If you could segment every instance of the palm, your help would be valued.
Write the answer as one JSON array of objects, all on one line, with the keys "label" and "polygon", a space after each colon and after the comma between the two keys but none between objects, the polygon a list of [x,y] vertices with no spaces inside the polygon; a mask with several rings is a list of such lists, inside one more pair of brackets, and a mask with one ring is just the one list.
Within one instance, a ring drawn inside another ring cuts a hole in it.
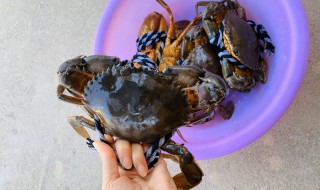
[{"label": "palm", "polygon": [[141,177],[136,171],[135,169],[129,170],[125,170],[118,166],[115,155],[113,151],[109,146],[102,143],[97,144],[99,145],[95,144],[95,146],[98,150],[102,161],[103,173],[103,183],[102,188],[103,190],[116,189],[126,189],[130,190],[147,189],[176,189],[174,182],[167,169],[166,163],[163,158],[160,158],[156,166],[151,170],[149,172],[146,177]]}]

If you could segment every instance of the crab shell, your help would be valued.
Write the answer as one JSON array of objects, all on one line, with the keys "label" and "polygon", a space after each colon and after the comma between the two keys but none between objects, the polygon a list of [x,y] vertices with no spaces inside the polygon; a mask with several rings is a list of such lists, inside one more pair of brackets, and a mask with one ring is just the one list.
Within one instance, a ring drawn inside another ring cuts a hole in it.
[{"label": "crab shell", "polygon": [[262,68],[262,64],[258,61],[259,59],[259,47],[257,38],[255,33],[247,23],[234,12],[228,12],[225,17],[225,27],[223,35],[224,37],[224,42],[226,49],[230,52],[232,56],[251,69],[258,70]]},{"label": "crab shell", "polygon": [[89,81],[84,93],[85,99],[85,103],[93,110],[101,115],[105,121],[105,131],[119,138],[127,140],[131,142],[151,142],[167,133],[176,129],[181,126],[188,124],[189,114],[192,112],[186,94],[176,83],[172,78],[155,71],[151,71],[126,66],[117,68],[113,67],[105,72],[99,74]]}]

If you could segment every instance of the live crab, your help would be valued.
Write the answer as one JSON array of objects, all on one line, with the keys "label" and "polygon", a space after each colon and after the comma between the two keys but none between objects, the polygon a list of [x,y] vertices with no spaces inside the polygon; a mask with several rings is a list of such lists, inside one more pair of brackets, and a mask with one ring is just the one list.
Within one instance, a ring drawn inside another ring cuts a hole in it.
[{"label": "live crab", "polygon": [[[103,132],[131,142],[136,142],[151,143],[156,139],[183,126],[198,122],[208,117],[208,112],[195,116],[192,114],[194,110],[191,101],[188,97],[187,91],[192,89],[197,92],[197,99],[200,104],[195,106],[198,111],[199,107],[206,108],[211,104],[214,105],[225,97],[226,89],[222,79],[215,75],[208,75],[203,78],[196,76],[196,85],[192,87],[182,88],[175,76],[169,76],[157,71],[127,66],[116,67],[120,62],[119,58],[108,56],[81,56],[67,61],[60,66],[58,73],[60,84],[58,87],[58,96],[61,100],[82,106],[88,113],[91,118],[98,117],[103,127]],[[181,187],[190,188],[200,183],[203,173],[194,160],[192,154],[182,145],[178,145],[171,140],[164,144],[161,148],[169,153],[177,156],[177,160],[183,173],[176,176],[177,185]],[[87,134],[82,127],[88,127],[95,130],[94,121],[80,116],[73,116],[68,118],[69,122],[78,133],[87,139]],[[64,93],[65,89],[70,92],[71,96]],[[199,71],[199,75],[204,74]]]}]

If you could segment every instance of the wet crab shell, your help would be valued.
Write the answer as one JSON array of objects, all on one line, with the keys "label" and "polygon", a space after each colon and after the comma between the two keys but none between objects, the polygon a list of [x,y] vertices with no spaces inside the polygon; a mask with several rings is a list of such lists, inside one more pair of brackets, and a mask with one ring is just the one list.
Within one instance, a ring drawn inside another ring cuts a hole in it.
[{"label": "wet crab shell", "polygon": [[262,68],[262,64],[258,61],[259,59],[259,48],[257,36],[250,26],[248,25],[246,21],[241,18],[234,12],[228,12],[225,17],[225,26],[223,34],[224,38],[224,43],[226,48],[231,54],[234,57],[238,60],[243,64],[253,70],[258,70]]},{"label": "wet crab shell", "polygon": [[100,113],[106,121],[105,129],[106,131],[119,138],[128,140],[132,142],[151,142],[169,132],[174,130],[183,125],[188,124],[188,117],[191,111],[185,92],[179,87],[178,87],[173,79],[155,71],[151,71],[129,67],[122,67],[118,68],[114,67],[104,72],[99,74],[90,81],[85,89],[85,103],[93,110]]}]

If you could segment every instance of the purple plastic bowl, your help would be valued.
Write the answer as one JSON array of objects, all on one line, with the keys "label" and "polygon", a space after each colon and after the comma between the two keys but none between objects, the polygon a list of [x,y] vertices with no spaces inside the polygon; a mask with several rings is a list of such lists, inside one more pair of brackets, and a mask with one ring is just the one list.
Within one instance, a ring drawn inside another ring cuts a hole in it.
[{"label": "purple plastic bowl", "polygon": [[[240,4],[246,9],[248,19],[252,19],[259,24],[263,24],[270,36],[276,48],[275,55],[268,58],[268,80],[265,85],[258,83],[256,87],[249,93],[232,92],[228,95],[228,99],[234,101],[235,105],[235,111],[231,119],[226,121],[217,115],[214,120],[205,124],[192,127],[184,127],[180,128],[183,135],[188,142],[184,144],[195,156],[197,160],[206,159],[222,156],[240,149],[256,140],[270,129],[282,116],[292,102],[303,79],[306,67],[309,47],[309,37],[307,19],[301,0],[262,0],[258,1],[246,0],[239,0]],[[168,22],[168,14],[156,1],[144,0],[110,0],[101,19],[96,35],[94,47],[94,54],[115,55],[123,59],[131,59],[136,52],[135,42],[141,25],[145,17],[150,13],[156,11],[164,15]],[[166,1],[173,11],[175,21],[183,19],[187,19],[191,20],[195,15],[194,5],[197,0],[168,0]],[[173,137],[178,143],[182,143],[182,141],[177,135]]]}]

